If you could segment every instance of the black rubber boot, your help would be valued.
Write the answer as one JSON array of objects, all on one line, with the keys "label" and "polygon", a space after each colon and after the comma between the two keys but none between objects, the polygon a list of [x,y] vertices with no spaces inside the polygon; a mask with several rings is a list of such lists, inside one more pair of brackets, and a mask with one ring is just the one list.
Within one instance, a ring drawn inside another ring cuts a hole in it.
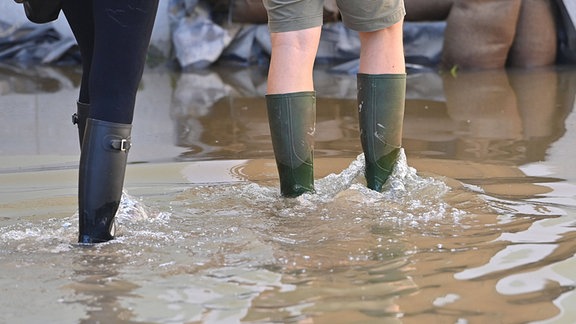
[{"label": "black rubber boot", "polygon": [[401,148],[406,88],[406,74],[380,74],[376,75],[366,74],[357,74],[357,80],[360,135],[362,147],[365,155],[365,175],[367,183],[367,187],[380,192],[391,173],[396,162]]},{"label": "black rubber boot", "polygon": [[80,147],[82,147],[82,144],[85,130],[86,126],[86,121],[88,117],[90,108],[89,104],[82,103],[78,101],[77,104],[77,112],[72,115],[72,123],[77,125],[79,127],[78,128]]},{"label": "black rubber boot", "polygon": [[269,123],[276,162],[279,174],[281,195],[285,197],[295,197],[308,192],[314,192],[313,157],[313,137],[315,129],[316,107],[316,98],[314,91],[283,94],[266,95],[266,100]]},{"label": "black rubber boot", "polygon": [[115,123],[87,118],[86,126],[80,159],[79,178],[79,243],[97,243],[109,241],[114,238],[114,221],[121,199],[128,153],[130,146],[131,125]]}]

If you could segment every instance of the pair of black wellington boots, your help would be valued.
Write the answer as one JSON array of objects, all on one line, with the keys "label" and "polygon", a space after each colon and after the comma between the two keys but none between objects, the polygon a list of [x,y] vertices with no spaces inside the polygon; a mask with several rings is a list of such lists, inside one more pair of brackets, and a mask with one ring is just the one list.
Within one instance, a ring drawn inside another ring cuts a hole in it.
[{"label": "pair of black wellington boots", "polygon": [[[357,93],[360,138],[365,160],[365,175],[367,187],[380,192],[391,173],[400,153],[405,102],[406,82],[406,74],[357,74]],[[315,129],[316,107],[316,95],[314,91],[267,95],[266,100],[269,123],[274,153],[280,181],[280,192],[283,197],[297,197],[305,193],[314,193],[313,156],[313,138]]]}]

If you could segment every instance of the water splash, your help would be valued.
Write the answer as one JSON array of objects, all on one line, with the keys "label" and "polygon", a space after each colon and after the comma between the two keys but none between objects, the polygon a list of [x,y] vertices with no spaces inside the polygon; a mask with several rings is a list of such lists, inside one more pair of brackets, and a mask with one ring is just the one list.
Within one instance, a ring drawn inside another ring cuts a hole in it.
[{"label": "water splash", "polygon": [[116,219],[119,224],[127,224],[146,221],[151,222],[167,223],[170,219],[171,213],[167,212],[157,212],[145,204],[142,200],[130,195],[124,190],[117,214]]},{"label": "water splash", "polygon": [[[38,249],[56,253],[68,251],[77,238],[78,224],[78,212],[76,211],[73,215],[61,218],[52,218],[35,222],[31,221],[26,221],[0,228],[0,242],[6,246],[11,246],[19,250],[24,251],[30,249],[30,251]],[[117,224],[124,228],[145,222],[147,223],[166,224],[170,219],[170,213],[166,212],[157,212],[147,206],[140,200],[130,195],[124,191],[122,195],[121,202],[116,217]]]},{"label": "water splash", "polygon": [[[431,222],[456,222],[464,214],[444,200],[444,195],[451,189],[439,179],[419,176],[416,170],[408,165],[405,153],[401,151],[398,161],[382,193],[371,190],[365,186],[364,174],[364,158],[362,153],[345,169],[338,174],[331,174],[316,181],[316,193],[303,195],[295,199],[280,198],[277,187],[252,182],[195,186],[169,197],[162,196],[156,206],[153,197],[148,199],[136,198],[124,192],[117,215],[118,235],[114,243],[161,244],[167,240],[172,242],[201,237],[206,242],[211,240],[233,244],[240,244],[250,235],[244,230],[253,231],[267,240],[296,243],[325,240],[359,224],[372,224],[362,226],[394,226],[425,227]],[[0,229],[0,238],[4,243],[19,244],[21,248],[34,249],[35,245],[56,241],[66,245],[75,242],[78,228],[78,213],[71,216],[44,221],[20,223]],[[297,229],[287,223],[298,223],[298,219],[315,221],[306,229]],[[308,235],[292,235],[290,231],[299,231]]]},{"label": "water splash", "polygon": [[[384,186],[382,192],[377,192],[367,188],[364,176],[365,161],[363,154],[358,155],[356,159],[344,170],[338,174],[331,174],[315,182],[316,194],[305,194],[295,199],[293,203],[286,203],[284,207],[295,209],[309,209],[309,211],[321,209],[327,205],[337,205],[348,204],[351,211],[355,208],[361,213],[352,213],[392,218],[398,222],[414,225],[420,223],[449,217],[453,220],[462,216],[464,212],[450,205],[443,197],[450,191],[450,187],[444,182],[439,179],[419,176],[415,168],[408,165],[405,153],[401,150],[399,158],[389,179]],[[269,192],[269,188],[253,188],[251,192],[262,194],[266,191]]]}]

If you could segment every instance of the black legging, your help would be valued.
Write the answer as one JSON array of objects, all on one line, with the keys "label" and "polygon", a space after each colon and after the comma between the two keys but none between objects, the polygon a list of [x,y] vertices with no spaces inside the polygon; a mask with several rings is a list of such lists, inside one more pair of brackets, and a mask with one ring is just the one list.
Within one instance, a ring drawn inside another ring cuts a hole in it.
[{"label": "black legging", "polygon": [[82,59],[83,74],[78,101],[91,104],[89,118],[119,123],[132,124],[136,94],[142,75],[145,63],[147,51],[158,6],[158,0],[63,0],[63,11],[79,46]]}]

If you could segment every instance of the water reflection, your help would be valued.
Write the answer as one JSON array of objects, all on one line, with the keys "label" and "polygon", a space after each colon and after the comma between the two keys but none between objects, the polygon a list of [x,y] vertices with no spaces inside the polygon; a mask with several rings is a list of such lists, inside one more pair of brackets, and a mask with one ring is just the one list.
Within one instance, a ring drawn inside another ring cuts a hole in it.
[{"label": "water reflection", "polygon": [[[424,78],[423,82],[426,86],[432,83],[441,84],[445,98],[429,100],[425,97],[407,101],[407,112],[405,137],[408,147],[416,146],[416,152],[428,151],[427,155],[461,160],[518,164],[544,160],[547,147],[565,133],[564,120],[573,107],[574,93],[574,79],[567,72],[544,69],[546,70],[490,71],[475,71],[453,75],[447,74]],[[441,146],[445,152],[437,152],[436,145]]]},{"label": "water reflection", "polygon": [[135,145],[128,170],[126,191],[120,213],[118,239],[95,249],[81,249],[73,245],[77,224],[75,212],[77,140],[70,120],[80,73],[74,69],[36,68],[23,71],[13,67],[0,68],[0,279],[6,287],[18,283],[18,289],[3,290],[14,298],[0,300],[0,321],[104,322],[307,323],[340,322],[382,323],[463,322],[572,322],[576,315],[573,309],[575,275],[576,174],[572,165],[576,115],[573,111],[576,88],[576,71],[561,67],[540,70],[474,71],[452,75],[427,72],[409,75],[404,139],[406,158],[400,162],[384,194],[365,189],[357,127],[354,77],[317,71],[318,107],[316,178],[318,193],[292,200],[280,199],[264,104],[265,72],[257,68],[236,69],[221,67],[209,71],[181,74],[163,70],[148,70],[142,82],[134,131]]},{"label": "water reflection", "polygon": [[0,63],[0,95],[7,95],[12,93],[27,94],[49,93],[72,87],[78,87],[81,81],[79,68],[70,66],[62,67],[39,66],[21,67]]},{"label": "water reflection", "polygon": [[[438,158],[455,158],[461,160],[518,164],[543,160],[549,145],[565,134],[564,120],[571,110],[576,87],[568,72],[549,69],[508,71],[499,70],[463,72],[457,75],[429,73],[409,75],[407,105],[404,132],[404,141],[408,151],[423,156]],[[270,156],[271,150],[264,98],[265,80],[261,73],[242,76],[251,77],[252,83],[239,83],[235,77],[224,77],[218,71],[206,74],[182,74],[177,78],[172,104],[174,122],[177,135],[176,145],[189,148],[180,158],[187,160],[216,158],[224,156],[257,158]],[[328,75],[316,72],[318,97],[316,146],[317,156],[354,156],[359,153],[354,77],[345,75]]]},{"label": "water reflection", "polygon": [[[470,71],[455,75],[426,72],[409,75],[404,137],[408,154],[423,157],[518,164],[543,160],[550,145],[565,133],[564,119],[572,110],[576,85],[571,70],[558,69]],[[140,132],[135,128],[136,140],[147,129],[157,133],[161,131],[151,121],[161,122],[162,131],[170,132],[170,141],[161,144],[183,148],[176,159],[184,161],[270,157],[271,151],[264,99],[265,89],[265,71],[258,68],[231,68],[221,67],[210,71],[176,74],[165,71],[151,72],[144,77],[136,120],[142,119]],[[9,143],[8,137],[21,135],[25,140],[29,129],[40,129],[31,141],[34,147],[50,145],[60,151],[72,151],[65,136],[51,123],[30,124],[30,120],[44,119],[44,111],[56,109],[64,114],[73,110],[58,107],[73,107],[74,93],[79,81],[79,70],[72,68],[37,67],[26,69],[9,66],[0,66],[1,85],[4,102],[10,107],[21,104],[10,99],[30,93],[37,97],[46,98],[53,92],[55,97],[44,102],[27,101],[34,110],[28,112],[35,118],[21,118],[27,112],[3,111],[4,120],[14,119],[12,123],[5,122],[1,136]],[[354,75],[333,75],[320,69],[315,75],[318,94],[318,107],[316,145],[317,157],[340,156],[354,157],[361,152],[358,138]],[[65,138],[62,145],[54,145],[41,135],[53,133]],[[71,104],[56,104],[55,100],[66,97]],[[16,154],[31,145],[18,145],[14,150]],[[167,129],[162,121],[168,117],[172,126]],[[39,151],[48,152],[50,148],[42,147]],[[66,120],[57,122],[67,126]]]},{"label": "water reflection", "polygon": [[104,248],[91,251],[84,251],[75,257],[72,263],[74,271],[72,275],[74,282],[64,288],[73,290],[77,295],[76,299],[82,306],[86,310],[86,314],[78,321],[81,323],[101,323],[124,322],[132,322],[131,320],[135,315],[130,309],[122,307],[119,301],[124,297],[133,296],[133,291],[139,287],[134,284],[122,279],[118,270],[126,261],[114,251],[110,253]]},{"label": "water reflection", "polygon": [[[187,151],[181,154],[180,159],[189,161],[206,159],[235,158],[252,158],[269,157],[272,152],[264,97],[265,93],[265,71],[254,71],[250,74],[245,69],[238,72],[226,70],[207,73],[190,73],[182,74],[177,77],[171,108],[176,132],[176,145],[187,148]],[[358,132],[356,128],[357,119],[356,114],[355,101],[349,100],[350,92],[355,91],[349,87],[354,80],[348,76],[337,77],[335,82],[332,77],[318,76],[334,82],[322,84],[327,90],[319,89],[316,139],[316,156],[334,155],[355,156],[359,147],[357,143]]]}]

